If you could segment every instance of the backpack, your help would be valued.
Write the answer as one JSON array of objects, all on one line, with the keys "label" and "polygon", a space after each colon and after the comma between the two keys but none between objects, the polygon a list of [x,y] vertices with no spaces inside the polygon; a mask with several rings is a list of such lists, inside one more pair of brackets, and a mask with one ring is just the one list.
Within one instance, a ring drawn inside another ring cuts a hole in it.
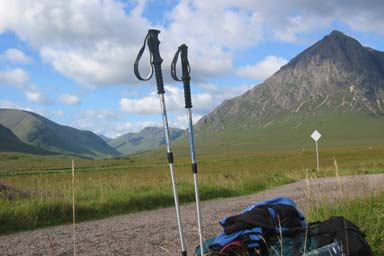
[{"label": "backpack", "polygon": [[246,248],[252,248],[263,249],[265,237],[270,237],[273,233],[281,231],[286,232],[297,229],[302,229],[307,226],[304,215],[297,209],[295,203],[287,197],[278,197],[272,199],[263,201],[252,205],[248,207],[240,214],[224,218],[220,222],[223,228],[223,232],[216,237],[211,245],[209,246],[212,251],[220,251],[221,248],[230,243],[241,239]]},{"label": "backpack", "polygon": [[[374,255],[370,247],[365,238],[365,234],[354,224],[343,217],[332,217],[327,220],[320,222],[316,222],[307,224],[304,220],[304,215],[296,209],[295,203],[288,198],[282,197],[272,199],[260,202],[253,205],[247,208],[240,214],[225,218],[220,221],[224,231],[216,237],[206,241],[204,251],[204,256],[228,256],[232,255],[241,256],[316,256],[372,256]],[[200,250],[197,248],[195,255],[200,256]]]},{"label": "backpack", "polygon": [[[279,197],[256,203],[244,209],[242,213],[222,219],[220,223],[223,228],[223,232],[213,239],[207,240],[205,244],[210,248],[203,251],[207,252],[203,255],[222,256],[234,255],[255,256],[262,255],[263,252],[268,250],[268,245],[265,238],[271,237],[278,232],[290,233],[297,230],[301,231],[307,224],[304,220],[304,216],[296,207],[295,203],[287,197]],[[200,256],[197,249],[195,255]],[[297,245],[301,246],[301,244],[295,243]]]},{"label": "backpack", "polygon": [[332,217],[322,222],[318,222],[311,224],[310,235],[313,248],[319,248],[326,245],[336,241],[340,244],[345,255],[350,256],[372,256],[374,255],[368,243],[365,238],[366,236],[356,225],[347,219],[341,216],[335,216],[337,217]]},{"label": "backpack", "polygon": [[270,256],[280,256],[281,254],[287,256],[299,256],[303,255],[307,256],[318,255],[361,256],[372,256],[374,255],[368,243],[365,238],[366,236],[355,224],[343,217],[339,216],[335,217],[332,217],[324,221],[311,223],[308,224],[308,230],[300,231],[286,235],[287,234],[282,233],[282,237],[277,235],[267,238],[268,244],[267,250],[261,255]]},{"label": "backpack", "polygon": [[[204,252],[204,256],[282,256],[280,255],[289,256],[345,256],[339,249],[339,244],[335,242],[324,247],[313,250],[310,250],[310,241],[305,239],[302,233],[299,237],[283,237],[282,239],[275,236],[267,241],[268,245],[261,248],[247,248],[243,242],[239,240],[234,241],[222,247],[219,251],[215,250],[209,250],[207,246],[209,246],[213,241],[213,239],[209,239],[205,241]],[[198,245],[195,252],[195,256],[201,256],[200,252],[200,248]]]}]

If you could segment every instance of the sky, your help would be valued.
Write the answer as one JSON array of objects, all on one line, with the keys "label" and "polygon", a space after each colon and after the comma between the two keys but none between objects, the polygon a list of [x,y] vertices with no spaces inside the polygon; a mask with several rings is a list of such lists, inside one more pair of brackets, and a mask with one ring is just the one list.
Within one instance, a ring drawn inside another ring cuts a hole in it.
[{"label": "sky", "polygon": [[[384,5],[381,0],[321,0],[178,0],[0,0],[0,108],[16,108],[36,112],[60,124],[91,131],[113,138],[128,132],[136,132],[147,126],[162,126],[160,105],[156,89],[155,77],[145,82],[136,80],[133,70],[133,63],[149,28],[160,29],[160,54],[164,60],[162,66],[165,83],[165,95],[170,127],[186,128],[187,118],[185,110],[182,83],[172,81],[170,74],[170,63],[179,45],[187,43],[191,70],[191,85],[194,122],[211,111],[223,101],[240,95],[262,82],[299,53],[334,30],[338,30],[359,40],[363,45],[384,51]],[[143,75],[149,70],[149,56],[147,50],[143,56],[140,66]]]}]

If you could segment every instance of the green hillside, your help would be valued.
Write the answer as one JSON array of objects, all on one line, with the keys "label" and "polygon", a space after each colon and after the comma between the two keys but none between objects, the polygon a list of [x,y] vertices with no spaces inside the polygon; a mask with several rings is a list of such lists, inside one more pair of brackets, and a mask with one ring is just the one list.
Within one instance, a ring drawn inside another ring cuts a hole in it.
[{"label": "green hillside", "polygon": [[5,127],[1,125],[0,126],[0,152],[18,152],[36,154],[53,154],[49,152],[26,144],[20,141],[12,132],[12,131]]},{"label": "green hillside", "polygon": [[260,126],[253,126],[245,119],[235,125],[231,123],[227,125],[224,124],[226,128],[213,134],[208,131],[201,131],[197,134],[196,139],[197,145],[200,153],[206,153],[219,152],[223,150],[236,151],[253,151],[276,150],[293,150],[312,149],[314,146],[314,141],[309,137],[314,130],[317,130],[323,135],[319,142],[320,147],[334,148],[351,147],[375,147],[384,145],[384,118],[367,112],[339,112],[330,110],[322,112],[313,116],[308,116],[301,113],[293,113],[280,114],[279,118],[267,122]]},{"label": "green hillside", "polygon": [[57,124],[44,117],[34,113],[26,111],[13,109],[0,109],[0,124],[1,124],[9,129],[23,142],[32,146],[45,150],[58,153],[70,154],[74,154],[89,157],[96,157],[115,156],[119,154],[117,151],[107,145],[106,142],[92,132],[80,130],[70,127]]}]

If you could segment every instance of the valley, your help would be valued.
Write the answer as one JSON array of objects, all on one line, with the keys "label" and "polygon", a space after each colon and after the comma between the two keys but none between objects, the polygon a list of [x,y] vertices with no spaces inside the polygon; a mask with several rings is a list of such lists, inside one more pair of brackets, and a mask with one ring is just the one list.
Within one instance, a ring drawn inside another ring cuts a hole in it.
[{"label": "valley", "polygon": [[[199,172],[200,196],[202,201],[254,194],[264,190],[305,179],[309,180],[329,176],[340,176],[384,173],[384,53],[363,46],[356,40],[338,31],[334,31],[299,54],[270,77],[241,96],[225,101],[199,120],[194,127]],[[33,112],[11,109],[0,109],[0,234],[4,235],[32,229],[72,223],[72,185],[71,160],[75,162],[75,185],[76,221],[79,222],[173,206],[173,201],[162,127],[147,127],[137,133],[129,133],[113,139],[97,135],[92,132],[61,125]],[[176,177],[180,200],[183,205],[194,201],[193,178],[191,171],[188,138],[185,130],[171,128],[171,135],[175,160]],[[316,170],[315,146],[310,134],[316,129],[323,135],[319,142],[320,154],[320,172]]]}]

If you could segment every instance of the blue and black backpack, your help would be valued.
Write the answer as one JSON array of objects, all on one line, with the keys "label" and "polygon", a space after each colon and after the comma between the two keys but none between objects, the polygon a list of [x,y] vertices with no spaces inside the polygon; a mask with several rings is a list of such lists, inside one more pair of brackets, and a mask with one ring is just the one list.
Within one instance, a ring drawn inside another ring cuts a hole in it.
[{"label": "blue and black backpack", "polygon": [[[365,234],[354,224],[348,220],[342,217],[333,217],[323,222],[307,223],[304,216],[296,207],[295,203],[287,197],[278,197],[270,200],[263,201],[252,205],[246,208],[242,213],[222,219],[220,223],[224,231],[214,238],[206,241],[206,247],[204,250],[206,256],[229,256],[233,255],[240,256],[310,256],[314,255],[325,256],[331,255],[342,256],[374,256],[365,238]],[[198,247],[194,256],[200,256],[200,250]]]}]

